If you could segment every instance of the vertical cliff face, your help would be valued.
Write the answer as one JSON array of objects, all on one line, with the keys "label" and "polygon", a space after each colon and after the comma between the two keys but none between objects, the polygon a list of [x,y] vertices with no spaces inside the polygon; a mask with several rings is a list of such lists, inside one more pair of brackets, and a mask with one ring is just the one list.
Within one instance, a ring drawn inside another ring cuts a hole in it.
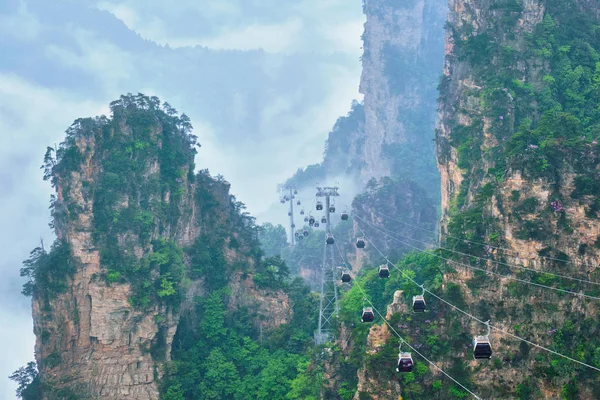
[{"label": "vertical cliff face", "polygon": [[[342,181],[340,192],[344,202],[362,192],[361,200],[364,204],[354,204],[355,210],[371,222],[383,218],[393,233],[407,234],[411,228],[375,214],[371,210],[377,209],[392,218],[400,219],[428,230],[435,230],[437,224],[435,212],[439,197],[439,174],[435,165],[434,138],[436,115],[437,87],[443,62],[443,29],[447,8],[446,0],[414,0],[409,1],[365,0],[362,5],[366,18],[363,36],[362,74],[359,91],[365,95],[363,104],[355,102],[347,115],[338,119],[327,140],[323,162],[298,171],[287,183],[295,185],[303,193],[314,191],[314,182]],[[404,252],[406,247],[391,244],[381,233],[374,231],[370,232],[385,249],[396,247]],[[433,242],[433,236],[419,231],[415,236],[427,243]],[[319,262],[306,267],[319,272]],[[355,185],[347,185],[348,176]],[[304,270],[306,276],[314,275]]]},{"label": "vertical cliff face", "polygon": [[[371,363],[366,362],[363,368],[359,369],[358,374],[358,379],[357,390],[352,400],[359,400],[366,395],[371,399],[378,400],[402,398],[402,392],[400,383],[396,380],[381,380],[378,369]],[[370,356],[375,356],[379,353],[389,351],[389,343],[394,334],[390,330],[387,324],[375,325],[370,328],[367,340],[366,353]],[[408,313],[408,308],[404,302],[402,290],[394,292],[394,301],[387,307],[386,319],[392,318],[394,314],[401,313]]]},{"label": "vertical cliff face", "polygon": [[[598,234],[598,206],[592,193],[598,188],[598,151],[597,114],[575,101],[596,103],[595,85],[586,79],[596,76],[598,69],[592,47],[599,45],[597,36],[590,36],[585,27],[597,19],[586,17],[581,34],[570,35],[574,17],[563,18],[558,15],[583,9],[593,15],[599,7],[585,8],[588,3],[575,1],[560,3],[529,0],[522,2],[508,2],[500,7],[488,1],[452,1],[449,21],[443,89],[437,143],[437,156],[442,179],[442,204],[444,225],[453,224],[463,211],[477,208],[482,210],[487,221],[476,221],[484,226],[487,232],[475,229],[470,233],[485,238],[493,237],[525,257],[521,262],[543,253],[562,252],[574,263],[597,265],[598,257],[594,247]],[[579,48],[585,45],[589,54],[581,54]]]},{"label": "vertical cliff face", "polygon": [[329,136],[323,164],[309,167],[302,173],[297,174],[290,182],[300,187],[306,184],[314,185],[314,180],[343,173],[354,173],[362,187],[372,178],[378,179],[388,176],[417,180],[426,190],[430,196],[438,192],[438,176],[432,154],[438,79],[443,60],[443,29],[447,8],[445,0],[419,0],[404,2],[381,0],[364,0],[363,7],[366,19],[363,41],[362,72],[359,91],[365,96],[363,104],[355,103],[347,116],[339,119]]},{"label": "vertical cliff face", "polygon": [[[373,0],[364,0],[364,8],[367,19],[363,36],[364,52],[362,59],[363,69],[359,91],[364,94],[364,141],[361,154],[364,165],[360,172],[361,179],[364,184],[373,177],[377,179],[387,176],[400,175],[408,179],[425,176],[426,180],[420,183],[429,190],[436,185],[435,167],[431,159],[437,83],[442,61],[442,31],[447,8],[443,0],[420,0],[404,2]],[[414,160],[418,165],[407,166]]]},{"label": "vertical cliff face", "polygon": [[[497,265],[497,261],[598,282],[600,209],[597,197],[600,187],[598,89],[600,37],[597,32],[599,4],[587,1],[525,0],[521,1],[451,0],[436,142],[438,166],[441,174],[443,225],[442,239],[446,246],[490,260],[477,266],[537,283],[580,292],[593,293],[594,286]],[[485,320],[489,317],[498,326],[578,359],[599,366],[595,353],[598,343],[592,340],[598,306],[592,301],[491,277],[483,281],[471,271],[460,271],[446,276],[447,281],[459,282],[468,304],[473,301],[472,310]],[[593,390],[583,371],[561,362],[549,368],[546,354],[530,355],[528,346],[492,335],[499,361],[490,368],[475,373],[478,382],[487,382],[488,387],[479,387],[479,394],[512,395],[541,391],[540,398],[593,398]],[[540,371],[535,377],[525,378],[524,370]],[[478,331],[483,327],[470,325]]]},{"label": "vertical cliff face", "polygon": [[185,114],[179,118],[168,104],[161,105],[159,99],[140,96],[126,96],[111,104],[112,118],[78,119],[67,132],[67,138],[53,157],[51,148],[45,158],[46,178],[51,179],[56,190],[52,205],[57,241],[50,252],[38,251],[26,290],[33,294],[33,312],[37,362],[46,398],[159,399],[158,381],[162,375],[162,365],[170,359],[170,350],[182,311],[189,310],[193,298],[224,284],[230,284],[229,309],[256,306],[256,323],[271,328],[290,321],[291,305],[285,293],[275,289],[270,296],[254,285],[252,275],[257,259],[251,252],[255,245],[236,204],[231,201],[227,182],[213,179],[204,171],[194,175],[195,137],[190,134],[191,126]]}]

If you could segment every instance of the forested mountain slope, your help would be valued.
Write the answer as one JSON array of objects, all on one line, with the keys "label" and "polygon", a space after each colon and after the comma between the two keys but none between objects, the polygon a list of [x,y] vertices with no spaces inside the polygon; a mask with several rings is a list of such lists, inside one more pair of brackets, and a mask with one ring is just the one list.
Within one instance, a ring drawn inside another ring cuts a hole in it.
[{"label": "forested mountain slope", "polygon": [[[597,3],[580,1],[529,0],[525,1],[451,0],[447,27],[446,56],[440,90],[440,116],[436,137],[436,153],[441,174],[442,216],[441,248],[426,259],[408,258],[398,264],[397,276],[377,290],[368,289],[378,278],[361,282],[380,311],[389,303],[388,320],[395,333],[387,326],[370,328],[365,368],[359,375],[359,390],[366,399],[401,395],[403,399],[440,398],[461,398],[574,399],[596,399],[599,393],[600,343],[597,339],[598,288],[600,184],[599,125],[600,20]],[[416,364],[415,371],[399,376],[393,373],[399,335],[410,343]],[[474,360],[472,338],[487,333],[486,320],[493,326],[489,337],[493,352],[491,360]],[[417,284],[424,283],[429,312],[421,315],[410,313],[410,295],[420,294]],[[454,378],[454,382],[414,352],[418,351]],[[354,305],[357,313],[361,293],[357,291]],[[393,289],[405,291],[394,298]]]},{"label": "forested mountain slope", "polygon": [[[596,2],[572,1],[456,1],[451,1],[444,73],[441,88],[441,116],[437,139],[437,156],[442,177],[443,239],[446,246],[488,259],[479,264],[484,268],[537,283],[590,294],[598,293],[598,286],[498,265],[499,261],[591,281],[599,281],[600,154],[598,144],[600,137],[599,89],[600,65],[600,7]],[[461,273],[447,275],[447,280],[459,282],[472,311],[501,327],[593,365],[600,366],[598,355],[600,342],[596,340],[598,300],[566,295],[520,283],[489,277],[459,268]],[[477,381],[487,383],[481,394],[512,395],[552,398],[593,398],[599,393],[597,372],[563,360],[553,359],[521,343],[493,334],[499,355],[490,367],[472,370]],[[460,239],[490,244],[484,247]]]},{"label": "forested mountain slope", "polygon": [[[45,178],[51,180],[56,192],[51,201],[53,223],[57,238],[54,244],[34,249],[21,274],[29,278],[23,293],[32,296],[38,374],[33,370],[20,370],[16,375],[26,399],[81,399],[104,398],[158,399],[160,391],[166,399],[259,398],[273,398],[274,393],[287,393],[308,359],[301,355],[311,341],[314,301],[300,281],[289,281],[287,266],[278,258],[262,258],[253,218],[243,211],[244,206],[228,193],[230,185],[221,178],[212,178],[205,169],[194,174],[195,138],[189,118],[155,97],[127,95],[111,103],[112,116],[78,119],[67,131],[66,138],[57,149],[49,148],[44,160]],[[312,390],[297,383],[296,391]]]}]

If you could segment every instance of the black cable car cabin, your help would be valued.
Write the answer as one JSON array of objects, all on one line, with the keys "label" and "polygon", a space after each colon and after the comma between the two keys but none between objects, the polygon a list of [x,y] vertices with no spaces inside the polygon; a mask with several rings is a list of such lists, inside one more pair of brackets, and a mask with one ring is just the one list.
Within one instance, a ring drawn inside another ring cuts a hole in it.
[{"label": "black cable car cabin", "polygon": [[301,201],[299,199],[296,204],[299,206],[301,205]]},{"label": "black cable car cabin", "polygon": [[390,275],[389,267],[386,265],[380,265],[379,267],[379,271],[378,271],[380,279],[381,278],[388,278]]},{"label": "black cable car cabin", "polygon": [[327,221],[326,217],[324,215],[321,219],[321,223],[325,224]]},{"label": "black cable car cabin", "polygon": [[341,215],[341,220],[345,221],[349,219],[349,215],[345,212],[344,211]]},{"label": "black cable car cabin", "polygon": [[308,222],[309,221],[308,217],[304,217],[304,222]]},{"label": "black cable car cabin", "polygon": [[410,352],[401,352],[398,354],[398,358],[396,371],[399,372],[410,372],[413,370],[414,364],[412,357]]},{"label": "black cable car cabin", "polygon": [[323,206],[322,202],[318,201],[317,200],[316,206],[316,210],[321,211],[319,210],[323,210]]},{"label": "black cable car cabin", "polygon": [[333,242],[335,242],[333,236],[330,234],[328,234],[326,240],[326,244],[330,245],[335,243]]},{"label": "black cable car cabin", "polygon": [[308,236],[309,234],[308,230],[304,230],[303,232],[303,236]]},{"label": "black cable car cabin", "polygon": [[362,317],[361,318],[361,322],[373,322],[374,320],[374,316],[372,307],[363,307]]},{"label": "black cable car cabin", "polygon": [[285,204],[286,200],[282,198],[281,201],[280,199],[281,204]]},{"label": "black cable car cabin", "polygon": [[309,221],[309,225],[313,226],[312,225],[316,222],[315,221],[314,217],[311,216],[309,220],[307,221]]},{"label": "black cable car cabin", "polygon": [[304,236],[300,235],[296,238],[299,240],[303,240]]},{"label": "black cable car cabin", "polygon": [[335,213],[335,206],[330,206],[329,208],[329,212],[331,213]]},{"label": "black cable car cabin", "polygon": [[413,310],[415,313],[420,312],[425,312],[426,308],[426,303],[424,299],[424,296],[420,295],[415,295],[417,296],[413,296],[413,300],[412,304]]},{"label": "black cable car cabin", "polygon": [[293,194],[296,195],[298,194],[298,191],[296,190],[294,190]]},{"label": "black cable car cabin", "polygon": [[356,244],[357,248],[363,248],[365,247],[365,243],[364,239],[360,238],[358,238]]},{"label": "black cable car cabin", "polygon": [[315,222],[314,225],[314,227],[319,227],[319,222]]},{"label": "black cable car cabin", "polygon": [[304,210],[301,210],[300,213],[300,215],[304,215],[305,214]]},{"label": "black cable car cabin", "polygon": [[345,283],[347,283],[351,281],[351,276],[349,271],[345,270],[344,270],[341,275],[341,281]]},{"label": "black cable car cabin", "polygon": [[299,236],[299,232],[295,232],[294,236],[295,234],[295,237],[298,237]]},{"label": "black cable car cabin", "polygon": [[473,339],[473,354],[475,359],[491,359],[492,355],[492,351],[490,342],[488,336],[478,336]]},{"label": "black cable car cabin", "polygon": [[288,212],[288,216],[291,216],[293,214],[290,212]]}]

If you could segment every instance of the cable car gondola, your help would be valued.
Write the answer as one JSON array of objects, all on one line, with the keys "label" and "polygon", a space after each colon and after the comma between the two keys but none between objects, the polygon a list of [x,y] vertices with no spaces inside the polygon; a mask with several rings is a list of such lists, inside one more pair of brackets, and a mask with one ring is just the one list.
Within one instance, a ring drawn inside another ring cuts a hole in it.
[{"label": "cable car gondola", "polygon": [[351,281],[351,276],[349,271],[347,270],[343,270],[341,276],[341,281],[345,283],[347,283]]},{"label": "cable car gondola", "polygon": [[492,355],[492,351],[490,342],[488,336],[479,336],[474,338],[473,342],[474,346],[473,349],[474,359],[491,359]]},{"label": "cable car gondola", "polygon": [[304,236],[300,235],[296,238],[299,240],[303,240]]},{"label": "cable car gondola", "polygon": [[298,194],[298,191],[296,190],[294,190],[293,194],[296,195]]},{"label": "cable car gondola", "polygon": [[318,201],[317,200],[316,206],[316,210],[321,211],[319,210],[323,210],[323,206],[322,202]]},{"label": "cable car gondola", "polygon": [[390,274],[389,268],[387,264],[383,264],[385,265],[380,265],[379,268],[378,273],[380,278],[387,278],[391,275]]},{"label": "cable car gondola", "polygon": [[398,358],[396,371],[399,372],[411,372],[413,369],[414,364],[411,353],[409,352],[401,352],[398,354]]},{"label": "cable car gondola", "polygon": [[304,210],[301,210],[300,213],[300,215],[304,215],[305,214]]},{"label": "cable car gondola", "polygon": [[301,205],[301,203],[299,199],[296,204],[299,206]]},{"label": "cable car gondola", "polygon": [[333,236],[330,234],[328,234],[326,240],[326,244],[330,245],[335,243],[333,242],[335,242]]},{"label": "cable car gondola", "polygon": [[319,227],[319,222],[315,222],[314,225],[314,227]]},{"label": "cable car gondola", "polygon": [[365,242],[363,238],[358,238],[356,242],[356,247],[359,248],[364,248],[365,246]]},{"label": "cable car gondola", "polygon": [[304,230],[303,232],[303,236],[308,236],[309,235],[309,231],[308,230]]},{"label": "cable car gondola", "polygon": [[304,222],[308,222],[309,221],[308,217],[304,217]]},{"label": "cable car gondola", "polygon": [[325,224],[327,221],[326,217],[324,215],[321,219],[321,223]]},{"label": "cable car gondola", "polygon": [[484,336],[477,336],[473,338],[473,354],[475,359],[491,359],[492,355],[492,351],[491,344],[489,338],[490,333],[491,329],[490,328],[489,321],[487,321],[486,324],[488,328],[488,333]]},{"label": "cable car gondola", "polygon": [[308,220],[310,226],[312,226],[315,222],[315,221],[314,217],[310,216],[309,222]]},{"label": "cable car gondola", "polygon": [[341,215],[341,220],[345,221],[349,219],[349,217],[348,213],[344,211]]},{"label": "cable car gondola", "polygon": [[285,204],[286,200],[282,198],[281,200],[280,198],[280,203],[283,204]]},{"label": "cable car gondola", "polygon": [[363,307],[361,322],[373,322],[374,320],[374,316],[372,307]]},{"label": "cable car gondola", "polygon": [[291,227],[294,228],[297,226],[294,224],[292,224]]},{"label": "cable car gondola", "polygon": [[294,236],[295,234],[295,237],[298,237],[299,236],[299,232],[295,232]]},{"label": "cable car gondola", "polygon": [[415,313],[420,312],[425,312],[426,310],[426,303],[423,295],[415,295],[417,296],[413,296],[412,306]]},{"label": "cable car gondola", "polygon": [[329,212],[331,213],[335,213],[335,206],[330,206],[329,208]]},{"label": "cable car gondola", "polygon": [[288,216],[291,216],[293,214],[290,212],[288,212]]}]

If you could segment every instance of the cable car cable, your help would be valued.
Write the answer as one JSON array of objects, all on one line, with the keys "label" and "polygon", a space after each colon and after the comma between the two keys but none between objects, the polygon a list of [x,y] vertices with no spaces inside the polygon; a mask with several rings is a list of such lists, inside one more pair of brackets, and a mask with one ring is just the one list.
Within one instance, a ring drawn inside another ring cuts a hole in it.
[{"label": "cable car cable", "polygon": [[481,400],[481,398],[467,388],[447,373],[441,368],[431,361],[412,346],[406,341],[402,337],[394,328],[382,314],[378,311],[370,300],[367,296],[367,294],[359,284],[354,279],[355,286],[357,286],[362,293],[365,299],[370,303],[372,308],[385,322],[389,327],[398,337],[398,338],[412,350],[432,366],[442,373],[463,389],[472,395],[476,399]]},{"label": "cable car cable", "polygon": [[[437,231],[433,231],[414,225],[405,222],[392,217],[372,208],[368,205],[364,203],[354,200],[354,202],[369,208],[373,212],[387,218],[400,223],[407,226],[421,230],[426,232],[431,233],[437,234]],[[504,251],[508,251],[513,253],[522,254],[517,251],[512,249],[503,248],[486,243],[477,242],[447,234],[443,236],[450,238],[478,245],[484,246],[488,246],[491,248]],[[588,267],[592,267],[594,266],[586,263],[573,261],[561,259],[535,254],[535,257],[550,260],[576,265],[580,265]],[[534,254],[532,251],[530,254]]]},{"label": "cable car cable", "polygon": [[[453,308],[476,321],[506,335],[527,343],[533,346],[551,353],[584,366],[600,372],[600,368],[598,368],[570,357],[562,354],[550,349],[532,342],[528,340],[489,324],[489,323],[478,318],[463,310],[440,297],[427,289],[422,288],[429,294]],[[399,268],[386,257],[370,239],[369,241],[371,244],[387,262],[391,264],[407,278],[418,286],[421,286],[413,279],[406,275],[406,273]],[[357,226],[364,236],[364,232],[358,224]]]},{"label": "cable car cable", "polygon": [[[583,297],[596,300],[600,300],[600,297],[588,295],[581,292],[575,292],[545,285],[525,280],[508,275],[504,275],[491,271],[473,266],[469,264],[465,264],[439,255],[427,250],[421,249],[408,243],[406,243],[396,238],[392,238],[384,232],[381,233],[405,245],[421,252],[433,255],[433,256],[452,263],[468,268],[481,271],[488,274],[511,280],[556,291],[569,294],[580,297]],[[380,229],[375,226],[355,215],[356,218],[376,229]],[[358,228],[362,231],[362,229]]]},{"label": "cable car cable", "polygon": [[[587,280],[549,272],[526,267],[485,258],[449,249],[444,247],[438,246],[439,249],[469,257],[472,257],[477,259],[511,267],[518,268],[540,274],[545,274],[560,278],[596,285],[600,286],[600,282],[591,281]],[[393,235],[392,234],[417,242],[422,244],[429,245],[430,243],[409,237],[382,227],[377,227],[377,229],[388,232],[388,236],[392,239],[397,240],[400,240],[396,238],[389,235]],[[359,218],[366,223],[369,223],[362,218],[357,216]],[[374,224],[370,226],[374,226]]]},{"label": "cable car cable", "polygon": [[[381,314],[369,299],[364,289],[356,282],[356,275],[353,280],[354,283],[359,289],[362,293],[364,298],[371,304],[371,308],[383,319],[390,328],[398,337],[402,343],[404,343],[427,362],[435,368],[441,372],[455,383],[472,395],[477,399],[482,399],[478,396],[472,392],[459,382],[456,380],[418,351],[402,338],[402,337]],[[340,255],[341,260],[346,264],[347,261],[339,246],[336,241],[336,247]],[[424,291],[426,290],[421,284]],[[400,272],[404,274],[404,270]],[[386,257],[383,257],[388,261]]]}]

